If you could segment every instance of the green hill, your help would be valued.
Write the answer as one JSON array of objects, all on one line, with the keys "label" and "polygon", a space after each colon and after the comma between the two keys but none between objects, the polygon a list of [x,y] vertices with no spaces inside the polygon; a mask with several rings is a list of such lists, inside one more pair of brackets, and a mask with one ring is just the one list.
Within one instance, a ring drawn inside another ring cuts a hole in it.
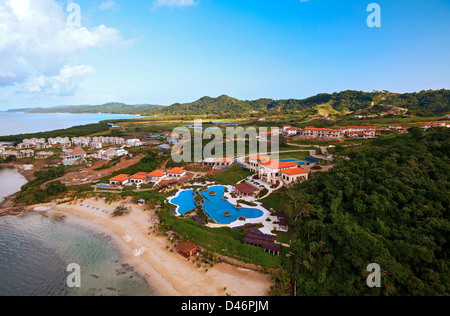
[{"label": "green hill", "polygon": [[[215,98],[205,97],[193,102],[182,104],[178,103],[168,106],[144,105],[128,105],[121,103],[111,103],[94,106],[73,106],[34,109],[27,112],[51,113],[55,112],[84,113],[96,113],[100,112],[109,113],[132,114],[167,116],[202,116],[214,118],[228,118],[288,115],[306,116],[323,115],[330,115],[334,117],[342,117],[348,115],[361,114],[366,115],[390,112],[394,114],[407,114],[413,116],[427,117],[444,115],[450,113],[450,90],[443,90],[435,91],[423,91],[416,93],[399,94],[388,92],[366,92],[349,90],[331,94],[321,94],[301,100],[296,99],[278,100],[269,99],[247,100],[241,100],[224,95]],[[404,108],[409,111],[395,113],[394,107]]]},{"label": "green hill", "polygon": [[[450,130],[444,128],[425,133],[419,129],[412,130],[410,134],[391,138],[380,138],[359,148],[337,150],[351,158],[338,163],[336,167],[327,173],[318,173],[309,181],[289,190],[282,198],[285,202],[285,209],[290,220],[291,248],[291,265],[286,267],[286,273],[280,275],[279,281],[285,284],[273,289],[272,294],[279,295],[279,291],[289,291],[289,284],[296,284],[298,295],[427,295],[450,295],[449,252],[450,167]],[[369,274],[366,269],[370,263],[378,263],[382,269],[382,287],[373,289],[366,286],[366,279]]]}]

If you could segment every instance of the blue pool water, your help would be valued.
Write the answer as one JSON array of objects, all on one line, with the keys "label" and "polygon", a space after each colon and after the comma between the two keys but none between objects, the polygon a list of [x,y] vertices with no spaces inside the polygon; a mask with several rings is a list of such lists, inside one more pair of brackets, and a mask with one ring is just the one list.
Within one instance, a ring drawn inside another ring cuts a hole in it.
[{"label": "blue pool water", "polygon": [[173,204],[179,206],[179,208],[178,212],[182,215],[196,208],[196,205],[194,201],[194,195],[193,190],[187,190],[189,191],[184,191],[180,193],[178,197],[174,198],[171,202]]},{"label": "blue pool water", "polygon": [[[208,191],[203,192],[202,195],[205,199],[204,209],[208,216],[219,224],[229,224],[238,220],[239,217],[243,217],[250,219],[262,217],[264,214],[261,210],[249,208],[244,208],[238,209],[232,204],[226,200],[222,200],[224,195],[225,187],[221,186],[215,186],[208,189],[217,193],[215,196],[210,196]],[[189,211],[194,209],[196,206],[194,202],[194,195],[192,190],[182,192],[177,198],[172,200],[172,204],[179,205],[179,214],[184,214]],[[230,213],[230,216],[225,216],[226,212]]]},{"label": "blue pool water", "polygon": [[98,184],[97,187],[111,188],[111,186],[106,184]]}]

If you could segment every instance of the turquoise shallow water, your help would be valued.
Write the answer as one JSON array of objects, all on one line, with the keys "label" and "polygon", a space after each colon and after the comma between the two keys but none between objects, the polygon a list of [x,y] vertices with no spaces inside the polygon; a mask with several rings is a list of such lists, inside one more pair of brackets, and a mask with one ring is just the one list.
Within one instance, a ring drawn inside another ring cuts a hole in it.
[{"label": "turquoise shallow water", "polygon": [[[149,296],[157,294],[157,290],[148,286],[143,277],[135,272],[123,262],[120,250],[108,235],[98,233],[75,218],[62,220],[33,213],[21,216],[12,216],[0,217],[0,296]],[[17,192],[26,181],[15,168],[5,168],[0,170],[0,200],[6,196]],[[78,263],[81,268],[81,288],[71,289],[66,286],[66,280],[70,273],[66,272],[67,266],[72,263]]]},{"label": "turquoise shallow water", "polygon": [[[138,296],[150,296],[157,295],[157,290],[148,286],[143,277],[138,274],[129,266],[122,262],[122,257],[120,251],[109,236],[97,233],[81,225],[74,219],[61,220],[34,213],[22,216],[8,216],[0,218],[0,296]],[[72,289],[67,287],[66,280],[70,273],[65,271],[70,263],[78,263],[81,268],[81,288]]]}]

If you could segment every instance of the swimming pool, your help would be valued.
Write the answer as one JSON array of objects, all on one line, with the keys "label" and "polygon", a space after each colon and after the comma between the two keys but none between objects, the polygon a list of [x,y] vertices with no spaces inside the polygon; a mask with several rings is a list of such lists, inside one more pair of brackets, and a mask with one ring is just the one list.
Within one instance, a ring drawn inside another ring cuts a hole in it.
[{"label": "swimming pool", "polygon": [[106,184],[98,184],[97,187],[111,188],[111,186]]},{"label": "swimming pool", "polygon": [[[232,204],[226,200],[222,199],[224,195],[225,187],[221,186],[212,186],[208,191],[202,192],[202,195],[205,199],[204,209],[208,216],[219,224],[229,224],[237,221],[239,217],[243,217],[247,219],[255,219],[263,216],[264,214],[262,210],[251,208],[237,208]],[[172,199],[171,203],[180,207],[178,213],[183,214],[189,211],[195,209],[194,197],[193,190],[188,190],[180,193],[176,198]],[[209,191],[214,191],[217,195],[210,196]]]},{"label": "swimming pool", "polygon": [[194,195],[193,190],[186,190],[188,191],[183,191],[179,193],[177,197],[173,198],[171,201],[171,203],[178,206],[178,213],[182,215],[186,214],[188,212],[196,208],[196,205],[194,201]]}]

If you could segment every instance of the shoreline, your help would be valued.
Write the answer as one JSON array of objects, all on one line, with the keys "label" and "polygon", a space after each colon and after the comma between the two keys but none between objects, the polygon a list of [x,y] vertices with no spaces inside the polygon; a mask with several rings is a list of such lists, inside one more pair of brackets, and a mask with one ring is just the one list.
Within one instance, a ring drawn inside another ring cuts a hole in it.
[{"label": "shoreline", "polygon": [[[10,163],[0,164],[0,169],[14,169],[27,180],[27,183],[34,179],[34,174],[37,170],[33,164],[33,168],[29,169],[25,168],[25,164],[20,164],[16,162],[8,162]],[[18,215],[17,212],[19,211],[11,210],[9,211],[7,210],[15,207],[14,202],[15,198],[20,191],[20,187],[17,192],[8,196],[4,197],[4,200],[0,204],[0,216],[5,215]],[[23,207],[19,207],[17,208],[23,209]],[[7,212],[13,212],[10,214]]]},{"label": "shoreline", "polygon": [[[272,284],[266,275],[253,271],[235,267],[222,263],[217,264],[212,268],[208,266],[207,273],[204,266],[198,268],[197,264],[184,258],[175,251],[171,252],[168,248],[173,247],[165,236],[149,233],[150,224],[149,220],[154,213],[149,211],[144,212],[143,207],[132,205],[133,211],[130,215],[119,218],[114,218],[100,211],[96,211],[91,208],[80,207],[81,204],[97,207],[108,210],[114,209],[117,203],[108,206],[102,201],[95,201],[95,199],[89,199],[75,205],[61,204],[55,207],[51,207],[47,205],[39,205],[50,208],[44,211],[34,210],[37,212],[60,213],[98,232],[108,235],[119,248],[123,257],[123,262],[134,268],[160,296],[224,296],[228,295],[237,296],[266,296]],[[135,256],[136,252],[142,249],[146,249],[144,253],[139,256]],[[32,206],[32,211],[39,206]]]}]

